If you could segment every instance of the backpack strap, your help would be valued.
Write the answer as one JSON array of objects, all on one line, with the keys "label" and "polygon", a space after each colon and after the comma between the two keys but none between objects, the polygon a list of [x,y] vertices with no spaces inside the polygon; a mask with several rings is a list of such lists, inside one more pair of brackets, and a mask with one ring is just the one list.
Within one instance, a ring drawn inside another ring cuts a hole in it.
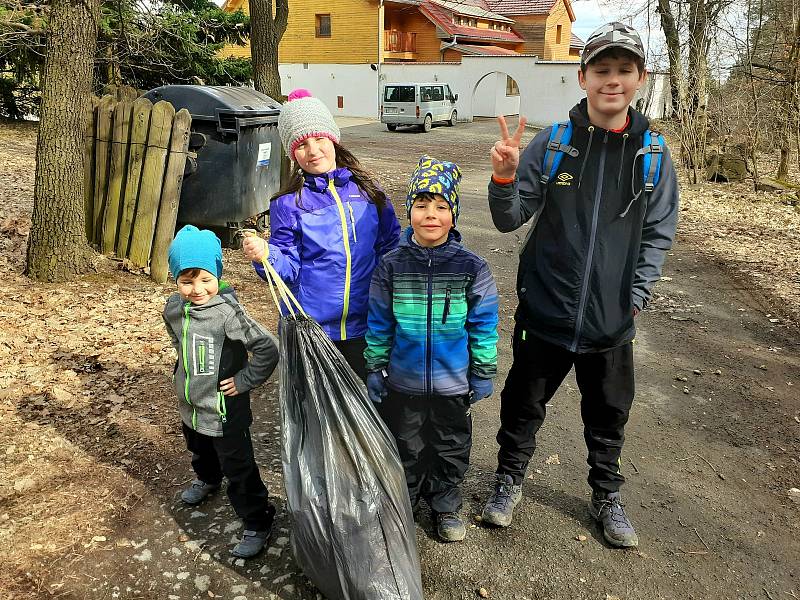
[{"label": "backpack strap", "polygon": [[647,193],[651,193],[659,181],[665,142],[664,137],[660,134],[647,129],[643,136],[643,147],[636,154],[643,153],[643,190]]},{"label": "backpack strap", "polygon": [[554,177],[559,167],[565,153],[573,157],[578,156],[579,152],[577,149],[569,145],[573,129],[572,122],[569,120],[565,122],[558,122],[553,124],[543,160],[540,181],[545,187],[553,176]]}]

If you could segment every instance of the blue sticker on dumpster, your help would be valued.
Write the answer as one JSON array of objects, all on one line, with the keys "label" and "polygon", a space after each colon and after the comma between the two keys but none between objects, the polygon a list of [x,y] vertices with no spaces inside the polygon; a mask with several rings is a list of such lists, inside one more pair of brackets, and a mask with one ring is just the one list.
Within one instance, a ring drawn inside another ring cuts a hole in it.
[{"label": "blue sticker on dumpster", "polygon": [[265,143],[259,144],[259,147],[257,161],[257,167],[267,166],[270,164],[270,160],[271,154],[272,142]]}]

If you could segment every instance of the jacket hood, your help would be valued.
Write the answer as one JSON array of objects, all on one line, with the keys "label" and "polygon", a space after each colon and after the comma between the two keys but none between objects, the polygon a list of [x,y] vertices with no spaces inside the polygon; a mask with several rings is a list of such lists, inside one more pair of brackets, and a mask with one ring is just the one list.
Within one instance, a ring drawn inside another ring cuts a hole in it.
[{"label": "jacket hood", "polygon": [[[622,133],[627,133],[632,137],[642,135],[649,127],[649,120],[643,115],[629,106],[627,115],[631,119],[628,128]],[[588,100],[584,98],[570,110],[569,117],[575,126],[579,127],[588,128],[591,124],[588,113]]]},{"label": "jacket hood", "polygon": [[[621,140],[622,150],[619,155],[619,163],[616,180],[617,188],[620,187],[625,157],[625,148],[629,139],[637,139],[644,134],[649,127],[649,121],[645,116],[629,107],[627,114],[629,121],[625,130],[621,132],[615,132],[594,126],[590,122],[588,112],[588,100],[585,98],[570,110],[570,119],[575,127],[588,129],[589,133],[587,146],[584,151],[578,178],[578,190],[581,187],[585,170],[595,136],[599,139],[601,132],[605,132],[605,138],[609,135],[614,136]],[[624,218],[632,205],[639,197],[641,193],[636,194],[633,190],[633,183],[636,177],[636,161],[634,157],[631,176],[633,196],[626,209],[619,215]]]}]

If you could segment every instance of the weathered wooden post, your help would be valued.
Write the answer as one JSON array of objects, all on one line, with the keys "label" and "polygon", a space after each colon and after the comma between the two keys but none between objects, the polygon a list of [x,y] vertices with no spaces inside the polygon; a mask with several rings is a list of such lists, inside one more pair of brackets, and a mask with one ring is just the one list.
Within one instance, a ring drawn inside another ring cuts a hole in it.
[{"label": "weathered wooden post", "polygon": [[163,181],[167,150],[170,138],[175,111],[174,107],[169,102],[159,101],[153,107],[151,115],[150,130],[142,175],[141,185],[131,239],[129,258],[135,265],[145,267],[149,264],[159,203]]},{"label": "weathered wooden post", "polygon": [[109,173],[107,197],[103,223],[101,246],[101,253],[109,254],[114,252],[119,225],[120,208],[125,175],[127,170],[127,162],[130,132],[131,116],[133,105],[129,100],[117,104],[114,110],[110,169]]},{"label": "weathered wooden post", "polygon": [[95,155],[94,198],[93,209],[93,234],[92,241],[99,244],[102,231],[105,202],[105,195],[107,188],[107,184],[109,157],[109,149],[111,138],[111,122],[114,104],[114,97],[107,95],[101,99],[97,112]]},{"label": "weathered wooden post", "polygon": [[84,150],[84,199],[86,240],[90,243],[94,238],[94,193],[95,153],[96,119],[96,109],[99,103],[99,99],[92,95],[89,103],[86,108],[85,119]]},{"label": "weathered wooden post", "polygon": [[168,247],[174,236],[182,184],[189,143],[191,123],[191,115],[186,109],[182,109],[176,113],[171,136],[170,149],[164,182],[162,190],[150,265],[152,279],[159,283],[164,283],[168,276]]},{"label": "weathered wooden post", "polygon": [[149,130],[152,107],[152,103],[144,98],[139,98],[134,102],[132,114],[130,146],[124,197],[122,204],[119,232],[116,253],[118,257],[127,257],[130,244],[130,239],[138,198],[147,139]]}]

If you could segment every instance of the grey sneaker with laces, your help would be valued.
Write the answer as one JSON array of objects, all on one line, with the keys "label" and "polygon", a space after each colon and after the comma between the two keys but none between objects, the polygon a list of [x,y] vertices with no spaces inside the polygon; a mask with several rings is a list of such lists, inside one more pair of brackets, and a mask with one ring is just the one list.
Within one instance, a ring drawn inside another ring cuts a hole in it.
[{"label": "grey sneaker with laces", "polygon": [[185,489],[181,494],[181,499],[185,504],[194,505],[201,503],[211,494],[215,492],[220,488],[220,484],[209,484],[197,479],[195,479],[189,488]]},{"label": "grey sneaker with laces", "polygon": [[616,547],[638,547],[638,537],[624,510],[624,506],[621,501],[621,497],[619,492],[608,493],[593,491],[589,507],[590,514],[596,521],[602,525],[604,537],[609,544]]},{"label": "grey sneaker with laces", "polygon": [[521,485],[514,485],[512,476],[505,474],[495,474],[495,488],[494,492],[483,509],[481,517],[483,523],[494,525],[500,527],[507,527],[511,524],[514,508],[520,501],[522,497]]}]

